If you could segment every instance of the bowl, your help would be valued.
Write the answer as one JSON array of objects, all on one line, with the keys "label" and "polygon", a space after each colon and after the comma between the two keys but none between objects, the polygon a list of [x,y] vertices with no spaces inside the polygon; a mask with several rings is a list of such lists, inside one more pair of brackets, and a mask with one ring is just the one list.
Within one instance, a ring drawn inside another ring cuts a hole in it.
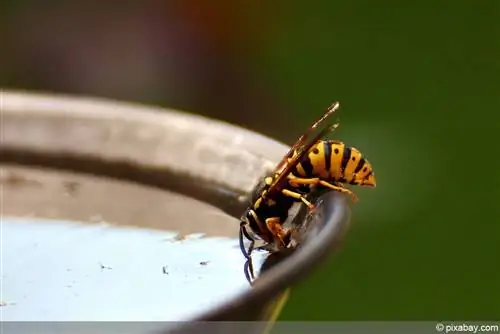
[{"label": "bowl", "polygon": [[288,150],[287,146],[267,137],[227,123],[180,111],[96,98],[2,90],[2,137],[0,149],[1,183],[3,193],[2,210],[2,316],[6,326],[16,326],[11,330],[18,332],[34,328],[74,332],[80,330],[128,333],[189,333],[206,330],[208,325],[218,332],[262,332],[269,321],[274,320],[291,288],[324,262],[340,244],[349,224],[350,211],[345,196],[330,192],[318,199],[318,208],[312,216],[300,205],[293,221],[307,222],[302,243],[295,251],[271,254],[256,251],[253,262],[260,272],[254,285],[250,285],[245,278],[245,260],[238,246],[239,218],[249,203],[248,195],[261,177],[272,168]]}]

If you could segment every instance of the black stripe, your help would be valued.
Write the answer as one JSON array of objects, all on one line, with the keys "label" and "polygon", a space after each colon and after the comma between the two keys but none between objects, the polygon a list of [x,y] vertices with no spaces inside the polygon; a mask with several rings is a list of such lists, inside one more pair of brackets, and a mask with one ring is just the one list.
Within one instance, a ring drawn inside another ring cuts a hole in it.
[{"label": "black stripe", "polygon": [[341,168],[342,174],[343,176],[346,167],[351,157],[351,148],[344,146],[344,150],[341,163]]},{"label": "black stripe", "polygon": [[359,173],[365,164],[365,159],[362,157],[358,162],[358,164],[355,169],[354,172],[355,173]]},{"label": "black stripe", "polygon": [[358,184],[356,179],[353,178],[349,183],[349,184],[353,185],[357,185]]},{"label": "black stripe", "polygon": [[313,172],[313,167],[310,159],[308,155],[305,155],[300,162],[302,167],[303,168],[305,173],[305,177],[311,177]]},{"label": "black stripe", "polygon": [[325,166],[326,170],[330,175],[331,161],[331,154],[332,156],[331,144],[325,141],[323,143],[324,152]]}]

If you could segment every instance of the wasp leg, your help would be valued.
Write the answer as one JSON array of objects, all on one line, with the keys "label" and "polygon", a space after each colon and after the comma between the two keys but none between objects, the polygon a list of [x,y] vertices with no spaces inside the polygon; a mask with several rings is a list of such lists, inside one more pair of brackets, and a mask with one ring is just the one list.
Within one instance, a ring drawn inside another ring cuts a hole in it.
[{"label": "wasp leg", "polygon": [[249,259],[248,258],[244,265],[244,271],[245,277],[249,283],[250,285],[254,285],[253,284],[254,279],[253,272],[251,272]]},{"label": "wasp leg", "polygon": [[239,239],[239,243],[240,249],[245,258],[248,258],[249,256],[248,252],[245,248],[243,237],[247,238],[251,243],[254,242],[253,240],[248,234],[245,229],[246,222],[242,222],[244,221],[240,222]]},{"label": "wasp leg", "polygon": [[294,178],[289,181],[289,182],[292,186],[307,185],[320,185],[328,188],[345,194],[351,197],[351,198],[353,202],[357,202],[358,201],[358,197],[350,190],[342,186],[338,185],[334,185],[318,178]]},{"label": "wasp leg", "polygon": [[[251,255],[255,245],[255,241],[250,237],[245,229],[245,226],[246,222],[240,222],[239,240],[240,248],[240,249],[247,260],[245,266],[245,275],[249,276],[248,275],[247,270],[247,266],[249,272],[252,279],[254,279],[253,265]],[[245,249],[244,241],[243,240],[243,236],[249,240],[250,244],[248,250]]]},{"label": "wasp leg", "polygon": [[292,191],[287,189],[283,189],[282,192],[285,196],[287,196],[300,200],[305,204],[307,205],[310,210],[314,210],[315,209],[315,205],[308,201],[304,196],[299,193],[295,192]]},{"label": "wasp leg", "polygon": [[282,227],[280,218],[276,217],[270,217],[272,218],[267,218],[265,222],[268,229],[272,234],[279,242],[282,247],[286,248],[287,244],[285,242],[289,237],[289,232],[287,231]]}]

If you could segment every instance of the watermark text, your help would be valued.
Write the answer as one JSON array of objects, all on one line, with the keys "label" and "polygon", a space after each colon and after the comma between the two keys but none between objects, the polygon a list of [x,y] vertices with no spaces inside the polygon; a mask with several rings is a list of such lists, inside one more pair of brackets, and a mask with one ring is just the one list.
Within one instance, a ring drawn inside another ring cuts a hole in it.
[{"label": "watermark text", "polygon": [[437,323],[436,326],[436,331],[439,333],[496,333],[500,333],[500,324],[490,324],[468,323]]}]

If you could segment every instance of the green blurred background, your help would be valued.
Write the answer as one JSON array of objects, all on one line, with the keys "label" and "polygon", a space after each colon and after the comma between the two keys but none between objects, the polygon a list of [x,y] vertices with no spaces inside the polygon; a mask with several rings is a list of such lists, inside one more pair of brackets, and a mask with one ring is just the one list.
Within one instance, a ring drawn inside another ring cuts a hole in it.
[{"label": "green blurred background", "polygon": [[146,1],[129,4],[113,1],[102,4],[81,1],[41,2],[27,1],[2,1],[0,16],[0,87],[101,96],[178,108],[233,122],[290,144],[334,100],[341,100],[340,127],[334,136],[360,149],[374,165],[377,177],[377,189],[359,189],[360,203],[353,208],[353,227],[344,248],[310,278],[295,289],[281,317],[288,320],[498,320],[500,316],[500,265],[498,260],[500,239],[498,158],[500,95],[500,2],[496,1],[343,1],[251,1]]}]

